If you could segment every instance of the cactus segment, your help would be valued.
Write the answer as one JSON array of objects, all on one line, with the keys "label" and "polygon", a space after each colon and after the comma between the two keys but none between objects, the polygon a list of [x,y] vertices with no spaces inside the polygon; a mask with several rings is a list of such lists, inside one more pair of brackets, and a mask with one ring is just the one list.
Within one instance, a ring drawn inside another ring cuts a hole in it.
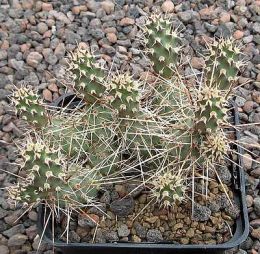
[{"label": "cactus segment", "polygon": [[172,77],[174,73],[174,68],[179,58],[179,54],[181,47],[180,40],[177,31],[173,30],[171,22],[160,15],[154,15],[147,20],[145,30],[146,34],[145,43],[148,50],[148,56],[151,60],[154,71],[161,76],[166,79],[168,79]]},{"label": "cactus segment", "polygon": [[205,160],[206,161],[212,163],[216,162],[220,162],[224,159],[224,155],[226,155],[228,151],[228,143],[224,133],[220,131],[216,132],[218,133],[211,134],[207,134],[201,144],[201,154]]},{"label": "cactus segment", "polygon": [[235,42],[231,39],[225,40],[227,39],[220,39],[222,40],[216,41],[209,46],[209,55],[205,58],[206,68],[206,74],[208,85],[217,87],[220,90],[224,90],[229,91],[234,83],[238,77],[237,75],[243,63],[240,60],[241,52],[240,48],[236,46]]},{"label": "cactus segment", "polygon": [[221,95],[221,91],[219,89],[211,87],[205,86],[199,92],[197,100],[197,110],[195,113],[196,123],[196,127],[197,131],[203,134],[214,132],[224,123],[226,122],[226,115],[225,102],[226,102],[225,98]]},{"label": "cactus segment", "polygon": [[89,147],[88,141],[86,135],[84,131],[84,126],[81,125],[81,122],[77,124],[77,120],[62,115],[58,115],[51,118],[51,124],[44,130],[47,139],[49,139],[50,143],[53,147],[60,148],[62,153],[66,156],[70,158],[76,156],[84,155],[88,151]]},{"label": "cactus segment", "polygon": [[139,83],[136,83],[138,82],[132,80],[131,76],[128,74],[120,74],[122,75],[113,76],[111,80],[109,85],[110,91],[109,90],[110,100],[111,106],[117,111],[120,117],[128,117],[136,115],[139,111],[140,103],[140,98]]},{"label": "cactus segment", "polygon": [[175,174],[170,169],[169,171],[163,172],[159,174],[153,179],[152,184],[152,196],[156,198],[157,202],[162,206],[166,208],[169,208],[173,206],[177,203],[179,203],[183,201],[186,189],[185,183],[183,178],[181,175]]},{"label": "cactus segment", "polygon": [[84,99],[89,103],[93,103],[101,98],[106,90],[106,87],[103,85],[105,76],[104,71],[95,61],[94,57],[86,50],[78,48],[75,53],[71,53],[69,59],[69,68],[75,81],[75,90],[84,95]]},{"label": "cactus segment", "polygon": [[14,104],[19,115],[30,124],[34,125],[34,126],[39,128],[44,126],[48,123],[48,119],[43,106],[39,97],[32,89],[33,88],[29,87],[22,86],[22,87],[15,90],[12,97],[12,100]]}]

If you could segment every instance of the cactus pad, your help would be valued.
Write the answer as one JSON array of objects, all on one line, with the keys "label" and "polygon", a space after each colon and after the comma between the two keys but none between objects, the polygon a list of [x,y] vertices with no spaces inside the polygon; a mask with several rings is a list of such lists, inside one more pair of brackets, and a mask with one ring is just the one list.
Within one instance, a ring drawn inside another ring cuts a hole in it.
[{"label": "cactus pad", "polygon": [[40,127],[46,125],[48,122],[47,116],[42,105],[42,103],[39,97],[33,90],[31,87],[27,87],[23,86],[22,87],[15,90],[13,94],[12,99],[13,102],[16,107],[18,113],[21,117],[21,118],[25,120],[30,124],[37,126],[35,127]]},{"label": "cactus pad", "polygon": [[104,81],[104,72],[103,68],[95,62],[94,58],[87,50],[78,48],[75,53],[70,53],[69,64],[69,69],[72,73],[73,77],[75,81],[75,90],[84,95],[84,99],[89,103],[93,103],[102,97],[106,89],[107,88],[103,85]]},{"label": "cactus pad", "polygon": [[164,18],[160,15],[152,15],[147,21],[145,29],[146,34],[145,43],[148,50],[148,56],[151,60],[154,71],[158,74],[164,78],[168,79],[172,77],[174,72],[174,68],[178,60],[181,47],[180,40],[177,32],[173,29],[171,21]]},{"label": "cactus pad", "polygon": [[132,116],[138,113],[139,110],[140,98],[139,84],[135,81],[133,81],[130,75],[126,74],[122,74],[122,75],[113,76],[110,82],[109,86],[110,90],[109,94],[110,96],[111,106],[118,112],[120,117],[127,117]]}]

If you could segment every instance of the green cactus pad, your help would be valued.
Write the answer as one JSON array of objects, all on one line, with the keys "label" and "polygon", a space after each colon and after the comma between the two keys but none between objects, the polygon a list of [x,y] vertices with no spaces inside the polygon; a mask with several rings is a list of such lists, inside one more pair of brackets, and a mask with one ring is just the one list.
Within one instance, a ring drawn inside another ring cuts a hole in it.
[{"label": "green cactus pad", "polygon": [[48,119],[46,113],[45,115],[45,110],[39,97],[33,90],[31,87],[27,87],[23,86],[22,87],[15,90],[12,96],[12,101],[13,101],[17,111],[21,118],[27,121],[28,123],[33,125],[37,127],[41,127],[45,126],[48,122]]},{"label": "green cactus pad", "polygon": [[209,46],[209,54],[206,58],[206,74],[208,85],[218,87],[219,90],[230,90],[233,84],[237,79],[239,70],[242,64],[241,59],[240,61],[241,52],[240,48],[236,46],[236,43],[231,39],[225,40],[227,39],[223,39],[216,41]]},{"label": "green cactus pad", "polygon": [[174,31],[171,22],[160,15],[154,15],[148,19],[146,25],[145,30],[146,34],[145,43],[148,50],[148,56],[151,60],[154,71],[158,74],[164,78],[168,79],[172,77],[174,72],[174,68],[179,58],[180,45],[180,40],[176,31]]},{"label": "green cactus pad", "polygon": [[220,90],[216,88],[205,86],[198,92],[197,105],[197,109],[195,113],[196,123],[196,130],[201,133],[204,134],[214,132],[226,122],[226,114],[225,103],[226,101],[224,96],[222,95]]},{"label": "green cactus pad", "polygon": [[75,81],[75,90],[84,95],[84,99],[89,103],[93,103],[102,97],[106,89],[107,88],[103,85],[105,76],[103,68],[96,63],[94,57],[86,50],[78,48],[75,53],[70,53],[69,64],[69,69],[72,73],[73,77]]},{"label": "green cactus pad", "polygon": [[39,140],[36,142],[29,141],[22,153],[25,162],[21,169],[28,175],[18,186],[11,188],[11,194],[16,196],[16,200],[26,202],[32,204],[44,201],[50,204],[53,204],[57,206],[62,206],[68,203],[77,206],[83,202],[87,203],[96,196],[99,184],[95,183],[97,176],[93,171],[82,173],[83,168],[81,166],[74,164],[68,165],[61,159],[59,151],[51,149]]},{"label": "green cactus pad", "polygon": [[88,139],[84,131],[84,127],[81,122],[82,121],[78,122],[77,116],[72,118],[69,116],[60,115],[56,115],[51,118],[51,123],[44,131],[45,134],[51,145],[57,148],[60,148],[62,153],[67,156],[70,157],[78,156],[86,154],[89,148]]},{"label": "green cactus pad", "polygon": [[139,111],[140,97],[139,84],[135,81],[133,81],[130,75],[126,74],[122,74],[120,75],[114,75],[111,80],[109,84],[110,91],[109,92],[110,102],[112,107],[118,112],[120,117],[128,117],[136,115]]}]

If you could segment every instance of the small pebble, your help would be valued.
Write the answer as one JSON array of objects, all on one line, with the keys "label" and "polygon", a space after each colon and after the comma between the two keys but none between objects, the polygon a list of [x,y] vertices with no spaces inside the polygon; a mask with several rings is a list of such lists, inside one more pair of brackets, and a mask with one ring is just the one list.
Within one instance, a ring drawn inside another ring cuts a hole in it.
[{"label": "small pebble", "polygon": [[165,13],[172,13],[174,10],[174,5],[172,1],[170,0],[168,0],[164,2],[161,6],[162,11]]}]

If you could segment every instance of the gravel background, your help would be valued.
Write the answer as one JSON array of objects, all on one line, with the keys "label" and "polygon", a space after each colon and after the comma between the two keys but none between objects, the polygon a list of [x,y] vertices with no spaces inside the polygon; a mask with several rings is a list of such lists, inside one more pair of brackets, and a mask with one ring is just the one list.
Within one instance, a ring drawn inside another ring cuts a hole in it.
[{"label": "gravel background", "polygon": [[[62,85],[64,58],[66,51],[75,49],[77,43],[91,48],[109,68],[113,65],[113,69],[130,70],[136,78],[143,77],[149,64],[142,54],[139,41],[134,39],[141,36],[138,26],[143,24],[145,15],[156,11],[169,12],[175,17],[174,24],[182,29],[182,36],[186,54],[191,66],[199,71],[203,61],[199,56],[206,42],[215,36],[233,36],[244,46],[247,62],[242,75],[239,79],[239,84],[248,83],[236,90],[236,101],[239,105],[240,115],[243,123],[260,123],[260,57],[259,52],[260,46],[260,0],[239,0],[235,1],[227,0],[193,0],[189,1],[175,0],[160,1],[146,0],[116,0],[112,1],[72,0],[51,1],[17,0],[0,0],[0,170],[0,239],[0,254],[16,253],[14,254],[36,253],[39,240],[36,227],[37,212],[33,211],[19,219],[24,210],[12,207],[6,202],[3,188],[7,186],[15,179],[11,174],[18,172],[18,167],[13,164],[17,159],[17,151],[12,139],[18,140],[22,134],[21,123],[14,116],[13,109],[9,107],[7,97],[11,92],[13,84],[19,85],[25,80],[40,90],[46,102],[50,102],[64,92]],[[250,219],[250,237],[241,245],[239,250],[232,250],[227,253],[248,253],[255,254],[260,253],[260,202],[259,189],[260,167],[253,159],[260,161],[260,150],[246,145],[253,153],[246,153],[245,166],[247,185],[247,202]],[[260,126],[248,125],[242,130],[242,141],[249,144],[259,144]],[[48,254],[53,252],[47,244],[42,244],[38,253]],[[190,66],[186,66],[186,74],[192,73]]]}]

